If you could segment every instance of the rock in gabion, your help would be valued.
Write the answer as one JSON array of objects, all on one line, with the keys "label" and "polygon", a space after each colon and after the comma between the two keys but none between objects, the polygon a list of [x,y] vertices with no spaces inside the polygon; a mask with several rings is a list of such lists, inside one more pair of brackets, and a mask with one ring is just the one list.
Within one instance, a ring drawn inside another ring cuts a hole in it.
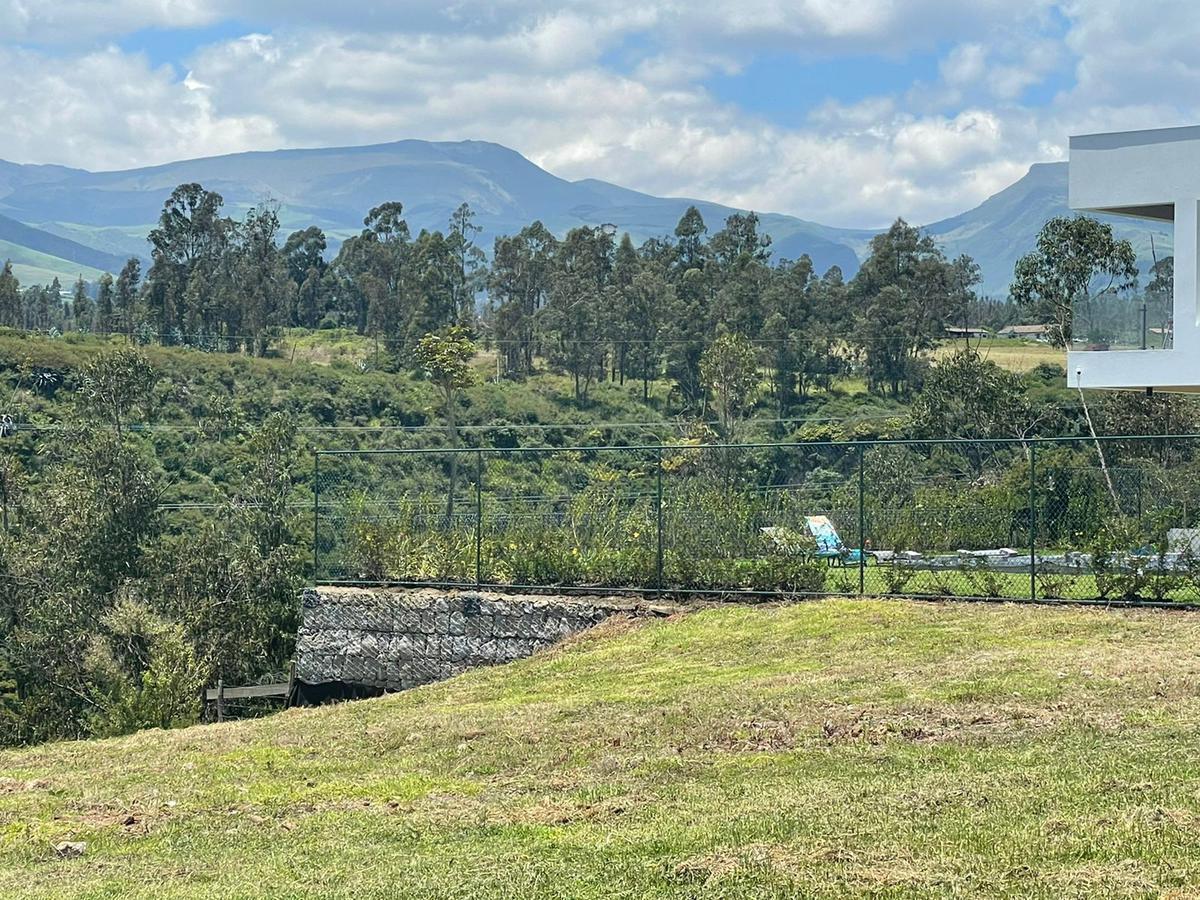
[{"label": "rock in gabion", "polygon": [[570,598],[422,589],[321,587],[306,589],[302,598],[302,622],[296,645],[296,680],[309,686],[336,683],[392,691],[440,680],[478,666],[500,664],[527,656],[572,634],[588,629],[614,615],[667,615],[677,610],[673,607],[629,602],[620,598]]}]

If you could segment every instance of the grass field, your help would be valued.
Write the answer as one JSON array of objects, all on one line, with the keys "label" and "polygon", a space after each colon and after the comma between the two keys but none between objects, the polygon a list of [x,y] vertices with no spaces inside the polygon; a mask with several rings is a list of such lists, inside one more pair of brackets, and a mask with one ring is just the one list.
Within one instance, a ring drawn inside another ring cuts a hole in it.
[{"label": "grass field", "polygon": [[[722,607],[656,622],[610,624],[535,658],[383,699],[283,713],[266,719],[0,753],[0,895],[7,897],[474,897],[1097,896],[1195,896],[1200,889],[1200,616],[1163,612],[833,600],[780,607]],[[63,839],[88,843],[81,857],[58,859],[52,847]]]},{"label": "grass field", "polygon": [[72,262],[0,239],[0,266],[5,261],[12,261],[13,271],[22,286],[33,284],[50,284],[55,277],[59,277],[61,286],[68,289],[72,287],[76,279],[82,275],[86,280],[95,280],[102,274],[98,269]]},{"label": "grass field", "polygon": [[[972,346],[977,349],[981,356],[1003,368],[1019,373],[1025,373],[1044,363],[1066,366],[1066,351],[1048,344],[1031,341],[1002,338],[993,338],[972,342]],[[934,353],[935,358],[961,350],[963,346],[962,341],[946,341]]]}]

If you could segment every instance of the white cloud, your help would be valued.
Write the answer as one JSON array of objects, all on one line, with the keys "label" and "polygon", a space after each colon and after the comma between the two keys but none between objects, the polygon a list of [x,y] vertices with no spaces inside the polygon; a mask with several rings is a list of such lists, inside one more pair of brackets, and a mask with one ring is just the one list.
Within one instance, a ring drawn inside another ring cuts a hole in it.
[{"label": "white cloud", "polygon": [[941,77],[949,86],[957,87],[976,84],[987,72],[987,49],[979,42],[968,42],[955,47],[939,66]]},{"label": "white cloud", "polygon": [[220,20],[226,12],[219,3],[210,3],[202,0],[69,0],[0,0],[0,21],[4,22],[6,39],[11,40],[53,44],[61,43],[76,44],[94,39],[114,36],[146,28],[186,28],[207,25]]},{"label": "white cloud", "polygon": [[[42,48],[0,46],[0,157],[105,168],[247,149],[362,143],[407,138],[492,140],[507,144],[564,177],[597,177],[660,194],[689,195],[845,225],[879,225],[898,214],[923,222],[965,209],[1018,177],[1030,162],[1063,156],[1067,133],[1178,123],[1200,117],[1200,23],[1182,3],[1147,0],[1135,18],[1124,14],[1122,0],[1069,0],[1052,16],[1050,1],[866,0],[612,0],[605,4],[540,0],[330,6],[316,0],[210,0],[117,0],[111,3],[0,1],[9,14],[11,37]],[[931,84],[907,84],[848,103],[813,96],[814,108],[805,121],[784,126],[715,98],[703,85],[710,74],[735,72],[762,53],[790,53],[808,61],[827,60],[832,73],[873,53],[894,57],[949,46]],[[143,28],[213,24],[232,14],[249,33],[196,51],[181,74],[108,45],[120,35]],[[1063,82],[1056,98],[1035,108],[1024,105],[1025,93],[1048,78]]]},{"label": "white cloud", "polygon": [[0,48],[0,120],[8,123],[0,140],[1,156],[15,161],[60,162],[94,168],[117,168],[139,163],[192,156],[199,152],[231,152],[280,142],[281,138],[273,123],[262,115],[225,115],[215,110],[210,93],[198,80],[181,81],[168,69],[151,70],[141,58],[128,56],[112,48],[76,56],[64,63],[30,51]]}]

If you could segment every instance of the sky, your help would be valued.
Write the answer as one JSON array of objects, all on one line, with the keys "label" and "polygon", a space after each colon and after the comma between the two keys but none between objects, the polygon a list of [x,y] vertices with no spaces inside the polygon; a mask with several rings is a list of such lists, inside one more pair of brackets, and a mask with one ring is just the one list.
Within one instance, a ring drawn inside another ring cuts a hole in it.
[{"label": "sky", "polygon": [[410,138],[498,141],[564,178],[599,178],[653,194],[694,197],[842,226],[878,227],[900,215],[919,224],[966,210],[1021,177],[1032,163],[1065,159],[1069,134],[1200,123],[1200,18],[1185,0],[768,0],[609,0],[602,2],[419,0],[367,4],[319,0],[0,0],[0,158],[16,162],[57,163],[95,170],[125,168],[252,149],[354,145]]}]

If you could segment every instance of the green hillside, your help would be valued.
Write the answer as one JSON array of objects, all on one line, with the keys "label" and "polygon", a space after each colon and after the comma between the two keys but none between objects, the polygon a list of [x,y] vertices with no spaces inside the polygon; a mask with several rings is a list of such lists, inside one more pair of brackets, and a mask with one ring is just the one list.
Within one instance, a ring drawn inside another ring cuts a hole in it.
[{"label": "green hillside", "polygon": [[12,261],[14,273],[22,285],[37,284],[49,284],[56,276],[64,287],[68,287],[81,275],[87,280],[94,280],[102,274],[100,270],[66,260],[0,239],[0,265],[6,260]]},{"label": "green hillside", "polygon": [[122,259],[131,256],[149,257],[149,250],[146,237],[155,223],[141,223],[132,225],[98,226],[66,222],[36,222],[36,227],[47,233],[68,239]]},{"label": "green hillside", "polygon": [[[1194,688],[1200,619],[1192,615],[1002,606],[832,601],[780,607],[724,607],[657,622],[615,623],[534,658],[379,700],[287,712],[261,720],[0,753],[0,894],[6,897],[465,897],[1115,896],[1192,895],[1200,888],[1200,701]],[[87,842],[82,856],[60,859],[53,847],[63,841]]]}]

